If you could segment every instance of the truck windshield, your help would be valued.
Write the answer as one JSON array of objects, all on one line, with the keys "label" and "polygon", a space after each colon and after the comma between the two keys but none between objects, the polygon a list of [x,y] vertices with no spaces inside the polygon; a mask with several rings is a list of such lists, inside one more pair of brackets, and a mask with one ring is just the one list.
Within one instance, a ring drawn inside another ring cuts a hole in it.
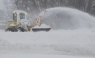
[{"label": "truck windshield", "polygon": [[16,21],[17,21],[17,14],[15,13],[13,13],[13,20]]},{"label": "truck windshield", "polygon": [[20,19],[25,19],[25,14],[24,13],[20,13]]}]

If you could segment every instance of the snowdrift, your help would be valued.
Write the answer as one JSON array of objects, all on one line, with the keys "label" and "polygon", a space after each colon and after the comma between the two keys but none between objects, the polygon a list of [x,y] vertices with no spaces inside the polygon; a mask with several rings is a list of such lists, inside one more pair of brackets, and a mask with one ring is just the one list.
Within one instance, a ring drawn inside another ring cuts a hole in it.
[{"label": "snowdrift", "polygon": [[95,28],[95,18],[90,15],[87,13],[80,11],[76,9],[69,8],[63,7],[58,7],[54,8],[50,8],[45,10],[45,13],[44,11],[38,15],[41,16],[42,16],[43,22],[48,25],[52,24],[52,28],[55,29],[73,29],[86,28]]},{"label": "snowdrift", "polygon": [[[35,54],[23,53],[14,53],[16,54],[12,53],[14,54],[0,54],[1,55],[0,58],[91,58],[95,58],[95,57],[82,56],[74,56],[62,55],[51,55],[39,54],[41,55]],[[16,57],[14,57],[14,56],[15,56]]]},{"label": "snowdrift", "polygon": [[0,53],[25,53],[40,54],[46,54],[61,55],[80,55],[85,56],[83,55],[90,56],[95,56],[95,30],[93,29],[91,30],[61,30],[55,31],[51,30],[50,32],[35,32],[37,33],[29,32],[24,32],[26,33],[19,32],[15,33],[9,32],[0,32]]}]

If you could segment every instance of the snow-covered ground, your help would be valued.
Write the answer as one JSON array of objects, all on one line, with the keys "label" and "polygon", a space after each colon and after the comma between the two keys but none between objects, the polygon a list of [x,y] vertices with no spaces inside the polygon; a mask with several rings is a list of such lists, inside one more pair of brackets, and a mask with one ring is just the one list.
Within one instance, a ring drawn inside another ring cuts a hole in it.
[{"label": "snow-covered ground", "polygon": [[[94,58],[95,56],[95,29],[79,29],[75,30],[52,30],[49,32],[35,32],[35,33],[31,31],[32,32],[18,32],[14,33],[10,32],[5,32],[1,30],[0,33],[0,56],[1,54],[0,58],[5,58],[7,57],[12,58],[16,57],[14,58],[28,58],[26,57],[32,58],[30,57],[35,58],[39,58],[37,57],[44,58],[49,58],[47,57],[52,58],[52,57],[57,58],[83,58],[81,57],[86,58]],[[74,55],[72,56],[63,56],[65,55]]]},{"label": "snow-covered ground", "polygon": [[30,54],[24,53],[26,54],[21,53],[23,54],[18,53],[16,54],[0,54],[0,58],[95,58],[95,57],[86,57],[82,56],[84,57],[80,56],[73,56],[61,55],[42,55],[44,54],[41,55],[37,54],[39,55],[35,54],[37,55],[33,54],[28,53]]}]

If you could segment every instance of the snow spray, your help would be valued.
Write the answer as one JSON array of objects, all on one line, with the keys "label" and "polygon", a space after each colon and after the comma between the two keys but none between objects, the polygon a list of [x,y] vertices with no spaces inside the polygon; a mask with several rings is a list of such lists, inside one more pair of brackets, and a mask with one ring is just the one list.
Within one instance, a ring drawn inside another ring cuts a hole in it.
[{"label": "snow spray", "polygon": [[87,13],[83,12],[79,10],[65,7],[54,7],[56,8],[52,8],[46,9],[46,10],[41,12],[39,15],[40,16],[42,16],[43,23],[47,24],[48,25],[52,24],[52,29],[73,29],[86,28],[95,28],[95,18]]}]

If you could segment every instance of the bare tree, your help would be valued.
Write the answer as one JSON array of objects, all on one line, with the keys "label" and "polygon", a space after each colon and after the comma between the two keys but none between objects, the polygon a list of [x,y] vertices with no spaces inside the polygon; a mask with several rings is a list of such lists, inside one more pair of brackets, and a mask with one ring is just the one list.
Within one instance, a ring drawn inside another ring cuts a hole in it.
[{"label": "bare tree", "polygon": [[90,13],[91,11],[92,4],[93,0],[88,0],[87,5],[87,7],[86,12]]},{"label": "bare tree", "polygon": [[23,10],[29,11],[33,10],[31,11],[35,10],[42,11],[44,9],[52,7],[62,7],[66,6],[75,8],[85,11],[90,12],[93,0],[13,0],[16,2],[14,4],[18,7],[16,8]]}]

